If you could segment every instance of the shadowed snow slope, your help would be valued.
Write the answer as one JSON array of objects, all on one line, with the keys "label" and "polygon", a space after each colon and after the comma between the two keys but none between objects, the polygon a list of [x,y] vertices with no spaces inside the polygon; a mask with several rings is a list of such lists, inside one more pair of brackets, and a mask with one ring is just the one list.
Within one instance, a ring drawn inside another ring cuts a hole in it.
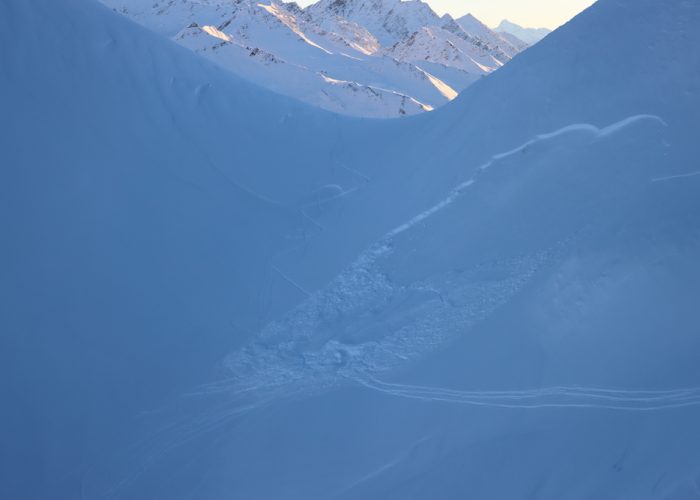
[{"label": "shadowed snow slope", "polygon": [[[504,498],[571,499],[683,499],[700,497],[700,380],[697,300],[700,292],[700,172],[696,132],[700,116],[700,61],[698,56],[700,5],[688,0],[603,0],[435,113],[391,122],[344,118],[307,107],[248,84],[90,0],[11,0],[0,3],[0,151],[0,227],[2,231],[0,297],[0,498],[224,499],[228,498],[345,499]],[[33,31],[37,19],[52,20]]]}]

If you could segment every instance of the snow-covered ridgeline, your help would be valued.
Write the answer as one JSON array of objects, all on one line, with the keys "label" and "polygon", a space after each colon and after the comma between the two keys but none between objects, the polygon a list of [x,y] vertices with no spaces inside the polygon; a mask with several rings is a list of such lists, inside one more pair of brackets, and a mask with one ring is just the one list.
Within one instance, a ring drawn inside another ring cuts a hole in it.
[{"label": "snow-covered ridgeline", "polygon": [[450,16],[438,17],[428,5],[420,1],[383,0],[379,2],[366,2],[361,0],[323,1],[303,9],[294,3],[214,0],[203,2],[180,0],[163,3],[140,0],[102,0],[105,4],[242,76],[270,89],[331,111],[357,116],[386,118],[420,113],[438,108],[452,99],[468,85],[503,65],[525,45],[515,47],[510,41],[489,29],[470,15],[455,21]]}]

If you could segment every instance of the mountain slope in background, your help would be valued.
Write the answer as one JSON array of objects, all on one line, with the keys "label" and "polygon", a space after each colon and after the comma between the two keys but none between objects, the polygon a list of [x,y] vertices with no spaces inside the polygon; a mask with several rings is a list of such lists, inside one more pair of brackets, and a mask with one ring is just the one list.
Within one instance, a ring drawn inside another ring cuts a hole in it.
[{"label": "mountain slope in background", "polygon": [[445,104],[471,83],[501,66],[520,50],[473,18],[468,28],[458,25],[448,17],[441,19],[425,3],[390,0],[369,3],[356,0],[341,2],[321,2],[304,9],[293,3],[210,0],[205,1],[179,0],[162,4],[139,0],[104,0],[105,4],[245,78],[275,91],[334,112],[356,116],[392,117],[429,111]]},{"label": "mountain slope in background", "polygon": [[549,34],[551,33],[551,30],[544,28],[526,28],[504,19],[494,30],[502,35],[505,34],[515,37],[529,45],[532,45],[540,41]]},{"label": "mountain slope in background", "polygon": [[[700,6],[683,0],[603,0],[489,78],[474,84],[445,108],[410,120],[362,121],[336,116],[260,89],[96,4],[82,0],[11,0],[0,4],[0,46],[23,49],[1,52],[0,97],[2,104],[0,218],[5,244],[0,247],[0,388],[5,410],[0,415],[0,497],[5,498],[139,498],[181,500],[189,498],[392,499],[514,498],[693,499],[700,481],[700,382],[697,296],[700,292],[700,177],[695,124],[700,121],[700,56],[683,49],[700,45]],[[40,30],[25,29],[42,16],[52,20]]]},{"label": "mountain slope in background", "polygon": [[492,30],[472,15],[468,14],[455,21],[458,26],[466,33],[476,39],[477,43],[492,53],[504,63],[510,58],[514,57],[519,51],[516,47],[498,33]]},{"label": "mountain slope in background", "polygon": [[440,17],[432,10],[428,4],[420,0],[413,0],[406,2],[399,0],[321,0],[307,7],[308,12],[315,17],[324,17],[330,15],[338,16],[365,27],[376,37],[383,46],[390,46],[406,38],[423,27],[439,25],[441,21]]}]

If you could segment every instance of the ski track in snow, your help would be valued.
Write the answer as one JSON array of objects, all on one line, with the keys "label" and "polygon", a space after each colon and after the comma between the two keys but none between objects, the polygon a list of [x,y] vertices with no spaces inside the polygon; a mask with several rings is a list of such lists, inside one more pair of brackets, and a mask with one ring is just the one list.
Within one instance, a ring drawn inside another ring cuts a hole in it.
[{"label": "ski track in snow", "polygon": [[441,388],[410,385],[383,382],[375,378],[370,378],[357,381],[369,389],[393,396],[431,402],[438,402],[464,405],[519,409],[564,408],[583,408],[628,411],[654,411],[700,405],[700,388],[695,388],[648,391],[642,390],[621,390],[573,386],[548,387],[539,389],[512,391],[463,391]]}]

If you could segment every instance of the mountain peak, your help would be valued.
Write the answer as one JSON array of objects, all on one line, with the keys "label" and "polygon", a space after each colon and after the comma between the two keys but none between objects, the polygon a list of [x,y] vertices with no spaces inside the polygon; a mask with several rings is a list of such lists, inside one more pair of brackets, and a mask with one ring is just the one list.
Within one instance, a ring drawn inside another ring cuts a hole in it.
[{"label": "mountain peak", "polygon": [[457,19],[462,20],[471,20],[478,21],[478,20],[472,13],[468,13]]},{"label": "mountain peak", "polygon": [[[509,40],[492,30],[472,14],[469,13],[457,19],[454,24],[458,25],[463,32],[476,39],[486,50],[491,52],[502,62],[506,62],[520,51],[520,48]],[[454,27],[446,28],[447,29],[454,30]]]},{"label": "mountain peak", "polygon": [[330,13],[344,18],[365,27],[385,46],[390,46],[408,37],[425,26],[440,25],[440,18],[427,3],[420,0],[322,0],[307,7],[307,11],[318,17]]},{"label": "mountain peak", "polygon": [[540,41],[552,31],[547,28],[527,28],[512,22],[506,19],[504,19],[495,29],[496,32],[509,34],[526,43],[531,45]]}]

